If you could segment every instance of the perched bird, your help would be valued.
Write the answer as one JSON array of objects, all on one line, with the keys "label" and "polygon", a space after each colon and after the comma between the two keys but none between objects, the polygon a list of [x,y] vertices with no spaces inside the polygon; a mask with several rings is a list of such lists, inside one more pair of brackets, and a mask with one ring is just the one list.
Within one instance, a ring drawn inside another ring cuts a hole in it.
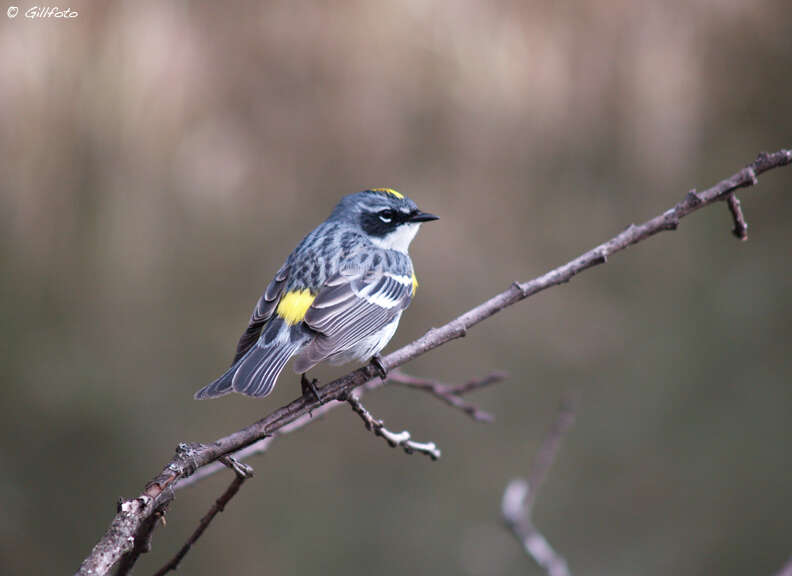
[{"label": "perched bird", "polygon": [[393,189],[375,188],[343,197],[329,217],[303,239],[278,271],[255,306],[247,328],[240,338],[231,367],[219,378],[195,394],[198,399],[217,397],[233,391],[256,397],[264,397],[271,392],[280,373],[290,358],[295,357],[294,370],[301,375],[303,391],[311,390],[318,397],[316,389],[304,373],[322,361],[339,364],[355,360],[372,361],[383,379],[385,374],[378,355],[395,333],[402,313],[409,305],[418,285],[407,250],[422,222],[437,220],[436,216],[420,211],[412,200]]}]

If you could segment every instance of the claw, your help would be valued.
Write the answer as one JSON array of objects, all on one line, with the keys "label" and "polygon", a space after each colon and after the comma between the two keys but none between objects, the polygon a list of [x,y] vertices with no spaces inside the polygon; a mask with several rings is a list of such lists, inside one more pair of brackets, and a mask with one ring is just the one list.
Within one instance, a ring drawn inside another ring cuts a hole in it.
[{"label": "claw", "polygon": [[310,393],[314,396],[317,401],[321,403],[321,397],[318,389],[316,385],[318,381],[316,378],[309,380],[306,376],[304,372],[301,376],[301,387],[303,395],[307,395]]},{"label": "claw", "polygon": [[387,379],[388,373],[383,364],[381,356],[378,354],[373,356],[370,362],[371,366],[372,366],[383,381]]}]

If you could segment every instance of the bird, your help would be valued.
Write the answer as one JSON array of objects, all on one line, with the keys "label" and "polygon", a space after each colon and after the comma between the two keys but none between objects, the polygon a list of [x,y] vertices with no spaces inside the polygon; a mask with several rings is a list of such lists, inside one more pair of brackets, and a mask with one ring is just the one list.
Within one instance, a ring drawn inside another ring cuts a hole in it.
[{"label": "bird", "polygon": [[328,218],[303,238],[276,273],[255,306],[247,328],[240,337],[230,369],[195,394],[196,399],[214,398],[233,392],[260,398],[269,395],[286,363],[294,356],[294,371],[300,375],[303,395],[311,392],[321,401],[314,379],[309,381],[305,373],[321,362],[343,364],[354,361],[369,362],[383,379],[387,376],[378,354],[394,336],[402,314],[414,297],[418,284],[408,250],[422,223],[437,220],[438,216],[419,210],[414,200],[391,188],[374,188],[343,196]]}]

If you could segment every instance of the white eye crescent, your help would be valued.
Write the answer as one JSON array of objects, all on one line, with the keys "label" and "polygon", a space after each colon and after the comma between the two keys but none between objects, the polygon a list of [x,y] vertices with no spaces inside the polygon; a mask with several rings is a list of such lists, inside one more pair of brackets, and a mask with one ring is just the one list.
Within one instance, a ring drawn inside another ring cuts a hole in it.
[{"label": "white eye crescent", "polygon": [[382,215],[379,215],[380,220],[385,223],[390,223],[392,220],[393,219]]}]

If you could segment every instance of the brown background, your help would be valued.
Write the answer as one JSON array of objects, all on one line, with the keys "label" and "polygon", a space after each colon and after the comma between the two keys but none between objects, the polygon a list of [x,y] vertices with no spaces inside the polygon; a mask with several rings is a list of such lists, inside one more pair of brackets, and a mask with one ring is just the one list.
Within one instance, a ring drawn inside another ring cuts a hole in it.
[{"label": "brown background", "polygon": [[[411,251],[422,286],[390,350],[519,280],[529,279],[678,201],[691,186],[705,187],[748,163],[758,151],[790,146],[792,21],[786,0],[663,2],[411,2],[394,3],[77,3],[75,21],[35,20],[0,17],[0,570],[3,574],[70,573],[107,527],[119,496],[135,496],[182,440],[207,441],[241,427],[296,396],[297,378],[286,372],[272,397],[260,402],[238,397],[198,404],[191,394],[223,371],[255,300],[291,248],[330,211],[339,196],[373,186],[394,186],[443,219],[423,228]],[[536,521],[578,574],[771,574],[791,554],[792,396],[790,359],[792,174],[788,169],[763,176],[760,187],[742,194],[752,240],[742,245],[732,238],[727,208],[717,206],[684,220],[680,230],[651,240],[572,281],[499,315],[458,341],[409,365],[410,372],[456,382],[496,369],[510,370],[512,379],[475,397],[498,421],[482,426],[422,395],[394,388],[369,396],[369,406],[393,428],[438,442],[445,454],[439,463],[389,450],[344,410],[286,439],[252,462],[258,473],[185,561],[185,574],[304,574],[539,574],[499,523],[499,497],[509,478],[524,474],[564,391],[580,389],[579,417],[538,501]],[[180,494],[138,573],[148,574],[176,549],[228,480],[227,473]]]}]

